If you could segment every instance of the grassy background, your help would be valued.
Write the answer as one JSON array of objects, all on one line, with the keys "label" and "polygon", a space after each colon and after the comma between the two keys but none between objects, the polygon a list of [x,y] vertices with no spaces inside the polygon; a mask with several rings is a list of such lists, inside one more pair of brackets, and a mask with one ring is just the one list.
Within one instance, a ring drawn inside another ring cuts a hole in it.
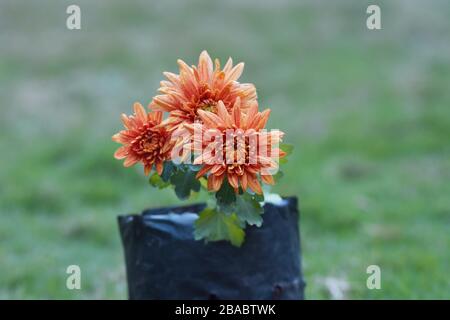
[{"label": "grassy background", "polygon": [[[303,253],[308,298],[450,298],[450,143],[450,30],[448,1],[376,1],[382,8],[382,31],[368,31],[365,26],[367,1],[238,1],[76,1],[82,12],[82,31],[70,31],[65,28],[66,7],[74,1],[11,1],[0,3],[0,298],[126,298],[125,272],[116,220],[118,214],[137,212],[146,207],[179,203],[170,190],[155,191],[148,186],[140,168],[125,169],[111,157],[117,146],[110,136],[121,128],[119,113],[130,112],[134,100],[147,104],[155,93],[164,70],[175,71],[177,57],[193,64],[203,48],[223,60],[230,56],[247,64],[242,81],[256,83],[261,106],[274,109],[269,126],[283,129],[296,149],[285,169],[286,175],[276,189],[280,194],[300,196],[302,214],[301,225]],[[70,291],[65,288],[66,266],[77,263],[82,269],[82,291]],[[372,264],[380,265],[382,272],[382,290],[366,289],[366,267]]]}]

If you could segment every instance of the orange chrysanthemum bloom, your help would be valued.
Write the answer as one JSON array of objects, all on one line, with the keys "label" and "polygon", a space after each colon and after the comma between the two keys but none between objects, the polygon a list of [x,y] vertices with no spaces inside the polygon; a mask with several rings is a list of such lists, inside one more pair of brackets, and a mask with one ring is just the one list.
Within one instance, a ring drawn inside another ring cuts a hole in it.
[{"label": "orange chrysanthemum bloom", "polygon": [[199,120],[198,110],[203,110],[216,112],[218,102],[222,101],[225,107],[230,111],[238,97],[241,101],[241,109],[244,111],[251,106],[257,103],[257,97],[256,90],[253,84],[245,83],[240,83],[237,81],[244,69],[244,63],[240,63],[233,67],[232,59],[230,57],[222,70],[219,62],[216,58],[214,65],[210,57],[205,50],[200,54],[198,66],[189,67],[183,60],[178,60],[180,71],[179,75],[168,72],[163,73],[169,81],[161,81],[161,86],[159,90],[162,94],[154,97],[149,107],[154,110],[169,112],[169,116],[165,123],[169,129],[176,129],[183,123],[193,123]]},{"label": "orange chrysanthemum bloom", "polygon": [[[257,106],[253,105],[246,114],[242,113],[240,99],[237,99],[230,113],[220,100],[217,105],[217,114],[201,110],[198,113],[204,125],[197,123],[185,126],[193,135],[192,150],[201,152],[200,156],[195,158],[194,163],[203,165],[198,173],[197,179],[209,173],[207,186],[209,191],[218,191],[226,177],[229,184],[238,192],[240,185],[245,192],[249,188],[260,195],[262,191],[258,176],[265,184],[275,184],[272,176],[273,170],[278,168],[276,157],[284,157],[285,153],[279,149],[271,147],[280,142],[284,134],[280,131],[261,131],[265,126],[270,113],[269,109],[259,113]],[[209,141],[205,136],[214,137],[214,141]],[[195,134],[201,131],[201,135]]]},{"label": "orange chrysanthemum bloom", "polygon": [[123,144],[115,153],[114,156],[117,159],[125,159],[124,166],[129,167],[139,162],[143,162],[145,175],[148,175],[154,166],[159,175],[163,172],[163,161],[170,159],[173,144],[170,133],[160,124],[162,120],[162,112],[158,111],[148,112],[148,114],[140,103],[134,103],[134,114],[130,116],[122,114],[122,120],[126,129],[119,132],[112,137],[113,141]]}]

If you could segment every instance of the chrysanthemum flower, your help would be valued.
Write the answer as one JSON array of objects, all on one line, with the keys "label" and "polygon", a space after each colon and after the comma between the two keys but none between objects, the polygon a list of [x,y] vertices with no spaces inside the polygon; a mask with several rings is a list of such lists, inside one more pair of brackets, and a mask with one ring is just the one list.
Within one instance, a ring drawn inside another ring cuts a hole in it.
[{"label": "chrysanthemum flower", "polygon": [[[184,126],[194,135],[193,150],[202,153],[194,159],[194,164],[203,165],[198,173],[197,179],[209,173],[207,186],[209,191],[219,191],[225,178],[237,193],[240,185],[245,192],[249,188],[260,195],[262,191],[258,176],[265,184],[275,184],[272,174],[278,167],[277,159],[285,156],[284,152],[274,146],[280,142],[284,134],[280,131],[270,131],[262,130],[268,120],[270,109],[258,113],[257,105],[253,105],[246,114],[242,113],[240,107],[240,99],[237,99],[230,113],[220,100],[217,105],[217,114],[203,110],[197,111],[203,123],[197,123]],[[214,137],[214,141],[209,141],[205,136]]]},{"label": "chrysanthemum flower", "polygon": [[149,107],[154,110],[169,112],[169,118],[165,121],[165,125],[170,129],[177,129],[181,123],[192,123],[199,119],[199,109],[216,113],[218,101],[222,101],[227,110],[230,110],[238,97],[241,101],[241,109],[244,110],[257,103],[257,97],[256,90],[253,84],[245,83],[240,83],[237,81],[244,69],[244,63],[240,63],[233,67],[233,63],[230,57],[222,70],[219,62],[216,58],[214,65],[210,57],[205,50],[200,55],[198,66],[189,67],[184,61],[178,60],[180,71],[179,75],[168,72],[163,73],[169,81],[161,81],[161,86],[159,90],[162,94],[154,97]]},{"label": "chrysanthemum flower", "polygon": [[112,137],[113,141],[123,144],[115,153],[114,156],[117,159],[125,159],[124,166],[129,167],[139,162],[144,165],[144,173],[148,176],[154,165],[159,175],[163,172],[163,161],[170,159],[171,151],[173,145],[170,134],[165,127],[160,126],[162,119],[162,112],[159,111],[147,112],[140,103],[134,103],[134,114],[130,116],[122,114],[122,121],[126,129],[119,132]]}]

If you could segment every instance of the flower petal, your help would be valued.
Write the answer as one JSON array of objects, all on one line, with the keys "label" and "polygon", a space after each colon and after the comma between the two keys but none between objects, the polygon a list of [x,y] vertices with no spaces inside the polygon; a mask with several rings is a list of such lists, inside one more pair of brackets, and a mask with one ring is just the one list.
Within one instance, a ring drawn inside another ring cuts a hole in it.
[{"label": "flower petal", "polygon": [[227,174],[229,184],[234,188],[238,188],[239,187],[238,176],[235,174]]},{"label": "flower petal", "polygon": [[259,182],[257,179],[256,175],[249,175],[248,178],[248,184],[249,186],[254,192],[258,194],[262,194],[262,190]]},{"label": "flower petal", "polygon": [[216,175],[220,175],[224,173],[226,169],[227,168],[223,165],[221,165],[217,164],[213,166],[211,170],[211,173]]},{"label": "flower petal", "polygon": [[161,175],[163,171],[163,161],[157,161],[156,164],[156,170],[159,176],[160,175]]},{"label": "flower petal", "polygon": [[148,176],[152,169],[153,165],[144,165],[144,175]]},{"label": "flower petal", "polygon": [[231,69],[233,65],[233,61],[231,57],[230,56],[226,63],[223,69],[223,72],[228,73]]},{"label": "flower petal", "polygon": [[235,102],[232,112],[232,116],[234,124],[237,128],[240,128],[241,117],[241,113],[240,106],[241,105],[240,98],[238,97]]},{"label": "flower petal", "polygon": [[227,128],[231,128],[233,123],[231,118],[223,102],[220,100],[217,105],[217,113],[220,118],[221,118]]},{"label": "flower petal", "polygon": [[205,125],[211,128],[216,128],[219,126],[224,126],[224,122],[215,114],[211,112],[202,110],[198,110],[198,114],[201,119],[204,123]]},{"label": "flower petal", "polygon": [[198,67],[200,78],[202,81],[209,82],[212,76],[213,68],[213,63],[209,55],[205,49],[200,55]]},{"label": "flower petal", "polygon": [[274,185],[275,183],[274,178],[273,180],[273,176],[269,175],[261,175],[261,180],[265,183],[270,185]]},{"label": "flower petal", "polygon": [[266,109],[261,113],[261,117],[258,122],[255,126],[255,129],[258,130],[263,129],[265,127],[269,117],[271,111],[270,109]]},{"label": "flower petal", "polygon": [[153,121],[158,124],[161,123],[162,119],[162,117],[163,113],[160,111],[154,111],[149,113],[149,119]]},{"label": "flower petal", "polygon": [[128,151],[127,147],[123,146],[119,148],[118,148],[114,154],[114,156],[115,158],[120,160],[121,159],[125,158],[127,156],[128,152]]},{"label": "flower petal", "polygon": [[147,118],[147,114],[143,106],[138,102],[135,102],[133,108],[134,106],[134,111],[138,119],[139,119],[143,122],[146,122]]},{"label": "flower petal", "polygon": [[224,175],[219,176],[213,175],[212,174],[208,176],[208,180],[207,187],[209,191],[214,191],[214,192],[219,190],[221,186],[223,181]]},{"label": "flower petal", "polygon": [[241,75],[243,71],[244,67],[244,63],[242,62],[232,68],[228,74],[226,74],[225,81],[225,82],[236,81]]},{"label": "flower petal", "polygon": [[247,173],[244,171],[243,175],[240,178],[241,183],[243,191],[245,192],[246,191],[248,186],[248,182]]},{"label": "flower petal", "polygon": [[139,160],[136,158],[132,156],[128,156],[125,160],[123,164],[125,168],[126,167],[129,167],[135,165]]},{"label": "flower petal", "polygon": [[206,165],[204,166],[200,169],[196,175],[197,180],[198,179],[207,173],[211,168],[211,166],[210,165]]}]

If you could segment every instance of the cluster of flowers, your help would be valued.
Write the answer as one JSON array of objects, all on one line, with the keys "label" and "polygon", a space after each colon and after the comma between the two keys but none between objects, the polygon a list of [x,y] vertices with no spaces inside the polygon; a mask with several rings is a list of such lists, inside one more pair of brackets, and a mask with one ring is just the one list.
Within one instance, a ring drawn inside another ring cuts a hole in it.
[{"label": "cluster of flowers", "polygon": [[[192,154],[199,155],[193,160],[193,164],[203,166],[197,173],[197,178],[208,175],[208,190],[217,192],[225,180],[238,192],[239,186],[245,191],[249,188],[259,195],[262,191],[258,175],[263,183],[274,184],[272,175],[276,172],[279,158],[286,154],[277,147],[283,135],[281,131],[275,130],[268,132],[264,129],[270,113],[269,109],[259,113],[255,87],[251,84],[236,82],[245,67],[242,62],[233,67],[231,57],[222,70],[218,59],[213,63],[207,52],[202,51],[198,65],[190,67],[179,59],[180,75],[164,72],[169,81],[161,81],[160,95],[155,96],[149,107],[153,111],[147,112],[139,102],[134,105],[134,115],[130,116],[123,114],[122,119],[125,129],[114,135],[113,140],[124,145],[115,152],[116,159],[125,159],[124,166],[128,167],[140,162],[144,165],[144,171],[147,176],[154,167],[161,176],[164,161],[172,161],[190,163]],[[163,121],[163,112],[168,112],[168,118]]]},{"label": "cluster of flowers", "polygon": [[[160,94],[155,96],[150,104],[148,112],[140,103],[134,103],[134,114],[130,116],[122,114],[122,119],[125,129],[114,135],[113,140],[123,145],[114,153],[115,159],[124,159],[124,166],[128,167],[142,162],[146,176],[154,169],[161,176],[166,162],[190,164],[195,170],[196,179],[205,178],[208,191],[217,192],[227,182],[236,194],[248,192],[255,194],[262,194],[261,182],[274,185],[274,176],[278,168],[279,159],[285,157],[285,152],[278,148],[284,133],[278,130],[267,131],[265,127],[270,114],[270,109],[259,112],[256,89],[253,84],[237,82],[244,69],[244,64],[240,63],[234,66],[231,57],[222,69],[218,59],[213,62],[207,52],[203,51],[200,55],[198,65],[190,67],[183,60],[178,60],[179,74],[164,72],[167,80],[161,81],[159,90]],[[163,119],[164,112],[168,116]]]}]

